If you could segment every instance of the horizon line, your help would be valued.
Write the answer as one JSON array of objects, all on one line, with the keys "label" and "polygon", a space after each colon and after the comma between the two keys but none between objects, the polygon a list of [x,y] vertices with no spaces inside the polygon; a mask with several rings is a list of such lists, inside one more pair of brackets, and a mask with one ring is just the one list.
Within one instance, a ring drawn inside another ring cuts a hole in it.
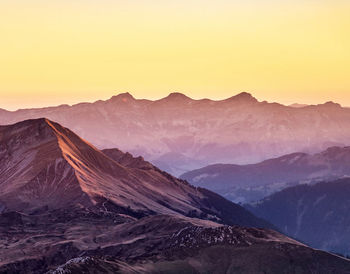
[{"label": "horizon line", "polygon": [[[220,102],[239,97],[240,96],[246,96],[260,103],[278,104],[286,107],[297,108],[301,108],[310,106],[314,106],[323,105],[328,103],[332,103],[338,105],[343,108],[347,108],[350,106],[345,106],[337,102],[331,100],[329,101],[325,101],[324,103],[308,104],[300,102],[296,102],[291,104],[286,104],[275,101],[271,101],[263,100],[260,101],[250,92],[243,91],[230,96],[223,99],[213,99],[206,97],[198,98],[200,99],[190,97],[186,93],[177,91],[171,92],[168,95],[157,98],[152,99],[146,98],[138,98],[134,97],[132,93],[128,91],[124,92],[120,92],[106,99],[102,99],[87,101],[82,101],[75,103],[63,103],[54,105],[48,105],[40,107],[41,106],[35,107],[30,107],[18,108],[11,110],[12,109],[2,108],[0,105],[0,109],[9,112],[15,112],[23,110],[29,110],[51,108],[55,108],[65,106],[69,107],[73,107],[82,104],[93,104],[101,101],[104,102],[111,100],[116,97],[124,95],[128,95],[135,100],[146,100],[154,102],[163,100],[173,95],[180,95],[185,97],[191,100],[196,101],[208,100],[214,102]],[[303,105],[300,107],[293,107],[293,105]]]}]

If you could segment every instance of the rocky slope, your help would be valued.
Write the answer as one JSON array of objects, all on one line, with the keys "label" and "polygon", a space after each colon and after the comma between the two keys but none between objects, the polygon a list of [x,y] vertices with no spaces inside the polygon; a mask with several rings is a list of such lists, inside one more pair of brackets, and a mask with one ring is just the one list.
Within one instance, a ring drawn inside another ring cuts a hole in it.
[{"label": "rocky slope", "polygon": [[271,194],[284,188],[302,183],[312,183],[350,176],[350,147],[331,147],[324,151],[316,154],[296,153],[283,156],[278,158],[266,160],[256,164],[244,165],[222,164],[211,165],[200,169],[188,172],[180,176],[194,185],[207,188],[218,193],[235,202],[240,202],[245,203],[259,200]]},{"label": "rocky slope", "polygon": [[349,145],[350,133],[350,109],[344,108],[337,104],[330,102],[321,105],[298,108],[286,106],[274,103],[260,102],[248,93],[242,93],[222,101],[215,101],[206,99],[194,100],[180,93],[172,93],[167,97],[156,101],[135,99],[129,93],[123,93],[104,101],[98,101],[94,103],[83,103],[72,106],[64,105],[55,107],[36,109],[26,109],[13,112],[3,110],[0,114],[0,124],[10,124],[27,119],[45,117],[58,122],[72,129],[80,136],[90,141],[100,149],[117,147],[125,151],[129,151],[135,155],[142,155],[153,163],[175,175],[179,175],[187,171],[215,163],[231,163],[244,164],[256,162],[298,151],[307,152],[317,152],[335,145],[345,146]]},{"label": "rocky slope", "polygon": [[[164,215],[145,217],[139,220],[116,214],[77,212],[58,211],[28,216],[16,213],[16,221],[0,227],[1,244],[0,255],[0,273],[10,274],[15,273],[49,273],[53,274],[72,273],[297,273],[350,273],[350,261],[325,252],[315,250],[271,230],[230,226],[222,226],[212,222],[185,217]],[[0,221],[5,217],[0,214]]]},{"label": "rocky slope", "polygon": [[255,204],[247,206],[253,213],[273,223],[284,233],[298,239],[315,248],[317,248],[350,255],[350,218],[348,213],[350,209],[350,179],[342,179],[332,182],[325,182],[314,185],[302,185],[289,188],[274,194]]},{"label": "rocky slope", "polygon": [[175,178],[146,162],[141,158],[134,158],[129,154],[125,154],[118,150],[108,150],[103,153],[68,129],[46,119],[24,121],[13,125],[0,127],[0,206],[4,212],[14,210],[29,213],[42,210],[50,210],[70,208],[101,208],[107,210],[107,207],[113,208],[114,212],[133,214],[137,217],[158,214],[170,214],[199,217],[232,224],[240,224],[250,226],[269,226],[265,222],[256,218],[244,209],[207,190],[193,187],[186,182]]}]

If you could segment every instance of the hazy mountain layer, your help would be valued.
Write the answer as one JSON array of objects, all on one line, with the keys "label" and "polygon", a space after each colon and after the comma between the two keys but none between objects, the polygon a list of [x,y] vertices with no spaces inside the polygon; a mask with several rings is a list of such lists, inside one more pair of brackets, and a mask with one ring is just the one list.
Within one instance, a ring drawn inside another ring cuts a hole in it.
[{"label": "hazy mountain layer", "polygon": [[161,168],[178,175],[190,170],[216,163],[228,163],[245,164],[259,161],[297,151],[308,152],[317,152],[334,145],[349,146],[350,134],[350,110],[332,102],[321,105],[298,108],[285,106],[275,103],[259,102],[248,93],[243,93],[225,100],[213,101],[208,99],[194,100],[179,93],[172,93],[167,97],[156,101],[135,99],[130,94],[126,93],[113,97],[106,101],[98,101],[94,103],[83,103],[72,106],[64,105],[56,107],[20,110],[13,112],[1,111],[0,124],[10,124],[27,119],[45,117],[58,122],[70,128],[82,137],[89,140],[100,149],[117,147],[125,151],[129,151],[136,155],[142,155]]},{"label": "hazy mountain layer", "polygon": [[247,202],[256,201],[286,187],[303,183],[311,183],[343,177],[350,176],[350,147],[332,147],[318,154],[295,153],[283,156],[278,158],[266,160],[260,163],[247,165],[219,164],[209,166],[182,174],[181,178],[188,180],[192,184],[198,186],[207,188],[218,193],[235,202]]}]

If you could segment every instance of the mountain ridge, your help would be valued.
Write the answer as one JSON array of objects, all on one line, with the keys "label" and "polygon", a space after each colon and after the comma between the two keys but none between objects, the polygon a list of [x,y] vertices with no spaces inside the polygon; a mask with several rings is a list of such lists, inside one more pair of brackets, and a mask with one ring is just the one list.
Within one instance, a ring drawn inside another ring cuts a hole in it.
[{"label": "mountain ridge", "polygon": [[[56,107],[25,109],[10,112],[5,110],[0,116],[0,124],[12,124],[27,119],[44,117],[65,125],[73,130],[84,139],[88,140],[99,149],[113,148],[117,147],[124,151],[128,151],[134,155],[140,155],[173,175],[177,176],[187,171],[218,162],[244,164],[252,163],[298,151],[315,153],[334,145],[343,146],[350,145],[350,109],[341,107],[337,104],[333,103],[297,108],[286,106],[276,103],[260,102],[249,93],[242,93],[223,100],[216,100],[204,99],[196,100],[179,93],[173,93],[166,97],[158,100],[151,100],[137,99],[127,92],[104,101],[100,100],[93,103],[81,103],[70,106],[66,105]],[[177,159],[188,159],[183,162]]]},{"label": "mountain ridge", "polygon": [[[186,182],[170,175],[153,166],[139,157],[135,158],[130,154],[123,153],[119,150],[100,151],[70,130],[58,124],[47,119],[42,118],[34,120],[28,120],[9,126],[0,126],[0,203],[3,207],[18,211],[31,212],[45,208],[51,210],[71,207],[94,208],[105,209],[106,203],[111,209],[127,211],[137,216],[144,216],[158,214],[188,215],[215,220],[220,222],[232,224],[236,222],[247,225],[271,226],[265,222],[257,218],[244,209],[209,191],[193,187]],[[227,209],[232,210],[231,214]]]},{"label": "mountain ridge", "polygon": [[222,99],[211,99],[207,98],[195,99],[186,95],[185,93],[179,92],[172,92],[162,98],[156,99],[135,98],[130,92],[123,92],[118,94],[114,95],[107,99],[103,100],[100,99],[95,101],[89,102],[88,101],[71,104],[64,104],[54,105],[43,107],[33,107],[21,108],[14,110],[9,110],[5,108],[0,108],[0,111],[10,112],[11,113],[16,112],[20,112],[28,110],[32,110],[51,109],[62,107],[73,107],[81,105],[86,105],[98,103],[104,103],[110,101],[123,101],[123,99],[127,99],[133,101],[146,102],[150,103],[155,102],[178,98],[183,98],[195,102],[200,102],[204,101],[211,102],[218,102],[241,101],[248,101],[261,103],[266,104],[276,104],[284,107],[291,108],[303,108],[307,107],[328,106],[339,106],[342,108],[347,108],[339,103],[332,101],[327,101],[323,103],[315,104],[301,104],[297,103],[291,104],[284,104],[276,102],[260,101],[251,93],[247,92],[241,92],[233,96]]},{"label": "mountain ridge", "polygon": [[[210,165],[203,168],[188,172],[180,176],[194,185],[207,188],[227,197],[231,196],[233,201],[238,202],[237,198],[241,197],[241,202],[245,203],[255,201],[283,188],[301,183],[310,183],[350,176],[350,147],[338,147],[330,147],[320,153],[312,154],[298,152],[271,159],[266,160],[259,163],[246,165],[224,164],[220,164]],[[254,200],[249,200],[249,194],[253,195]],[[245,195],[248,199],[243,199]]]}]

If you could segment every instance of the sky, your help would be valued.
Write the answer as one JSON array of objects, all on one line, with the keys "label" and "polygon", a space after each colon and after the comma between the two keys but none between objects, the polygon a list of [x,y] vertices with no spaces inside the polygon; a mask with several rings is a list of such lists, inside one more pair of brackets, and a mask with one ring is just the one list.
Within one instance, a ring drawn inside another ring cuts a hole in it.
[{"label": "sky", "polygon": [[350,1],[346,0],[190,0],[49,0],[0,0],[0,108],[11,109],[75,103],[108,98],[118,93],[129,92],[137,98],[158,99],[172,92],[182,92],[193,98],[223,99],[244,91],[252,93],[257,99],[290,104],[295,102],[313,104],[332,100],[350,107]]}]

